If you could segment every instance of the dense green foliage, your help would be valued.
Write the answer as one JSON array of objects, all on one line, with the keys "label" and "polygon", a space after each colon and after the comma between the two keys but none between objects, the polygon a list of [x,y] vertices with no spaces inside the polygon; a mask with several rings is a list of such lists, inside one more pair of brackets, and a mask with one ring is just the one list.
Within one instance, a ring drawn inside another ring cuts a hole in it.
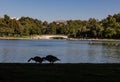
[{"label": "dense green foliage", "polygon": [[11,19],[8,15],[4,15],[4,17],[2,18],[0,18],[0,36],[4,37],[5,36],[28,36],[33,35],[50,34],[59,34],[68,35],[69,37],[80,38],[110,38],[119,39],[120,37],[120,13],[112,15],[109,15],[104,19],[100,21],[94,18],[90,18],[89,20],[82,21],[84,20],[69,20],[62,22],[56,22],[56,21],[49,23],[46,21],[43,22],[37,19],[35,19],[28,17],[22,17],[18,20],[14,19]]}]

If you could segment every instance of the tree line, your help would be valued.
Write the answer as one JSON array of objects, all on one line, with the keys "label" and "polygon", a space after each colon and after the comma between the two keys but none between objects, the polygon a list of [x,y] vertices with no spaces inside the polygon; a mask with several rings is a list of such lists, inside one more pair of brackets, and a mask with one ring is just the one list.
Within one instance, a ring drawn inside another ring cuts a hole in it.
[{"label": "tree line", "polygon": [[98,19],[92,18],[91,18],[87,20],[69,20],[62,22],[58,22],[54,21],[50,23],[46,22],[48,21],[43,21],[43,22],[40,20],[28,17],[21,17],[21,18],[17,20],[15,19],[11,19],[10,16],[9,16],[5,14],[3,18],[0,18],[0,35],[1,37],[8,36],[12,36],[16,37],[21,36],[40,35],[45,34],[57,34],[68,35],[69,37],[76,38],[105,38],[116,39],[120,39],[120,13],[119,13],[112,15],[108,15],[107,17],[100,21]]}]

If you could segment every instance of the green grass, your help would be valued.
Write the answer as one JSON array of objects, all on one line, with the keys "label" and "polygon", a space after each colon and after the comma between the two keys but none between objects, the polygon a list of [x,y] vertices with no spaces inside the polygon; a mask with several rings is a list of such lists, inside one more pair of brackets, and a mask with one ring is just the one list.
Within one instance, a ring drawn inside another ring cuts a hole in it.
[{"label": "green grass", "polygon": [[120,73],[120,64],[56,64],[52,65],[48,64],[25,64],[5,63],[1,63],[0,66],[0,81],[3,82],[120,82],[120,77],[119,79]]},{"label": "green grass", "polygon": [[19,38],[31,38],[31,36],[19,36],[21,37],[16,37]]},{"label": "green grass", "polygon": [[120,39],[98,39],[98,41],[102,41],[109,42],[119,42],[120,40]]}]

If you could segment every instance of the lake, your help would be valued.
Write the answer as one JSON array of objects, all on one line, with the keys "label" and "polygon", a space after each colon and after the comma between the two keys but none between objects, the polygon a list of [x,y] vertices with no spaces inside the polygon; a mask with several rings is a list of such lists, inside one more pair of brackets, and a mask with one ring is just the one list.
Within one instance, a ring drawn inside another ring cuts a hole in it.
[{"label": "lake", "polygon": [[[120,46],[116,46],[104,45],[102,43],[94,44],[90,44],[90,41],[86,40],[52,40],[0,40],[0,63],[27,63],[27,60],[32,57],[37,56],[43,57],[50,54],[54,55],[60,59],[62,60],[60,61],[56,62],[58,63],[120,63]],[[34,61],[29,62],[32,63],[34,63]],[[43,63],[47,63],[49,62],[45,62]]]}]

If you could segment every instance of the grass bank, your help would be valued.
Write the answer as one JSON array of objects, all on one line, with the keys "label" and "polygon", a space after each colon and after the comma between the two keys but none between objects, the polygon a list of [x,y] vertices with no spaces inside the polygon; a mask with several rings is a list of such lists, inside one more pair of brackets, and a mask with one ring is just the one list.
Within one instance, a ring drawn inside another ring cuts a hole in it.
[{"label": "grass bank", "polygon": [[23,63],[0,63],[0,82],[120,82],[120,64],[52,64],[54,65],[48,64],[41,64]]},{"label": "grass bank", "polygon": [[23,36],[19,37],[0,37],[1,40],[23,40],[28,39],[32,39],[32,37],[30,36]]}]

